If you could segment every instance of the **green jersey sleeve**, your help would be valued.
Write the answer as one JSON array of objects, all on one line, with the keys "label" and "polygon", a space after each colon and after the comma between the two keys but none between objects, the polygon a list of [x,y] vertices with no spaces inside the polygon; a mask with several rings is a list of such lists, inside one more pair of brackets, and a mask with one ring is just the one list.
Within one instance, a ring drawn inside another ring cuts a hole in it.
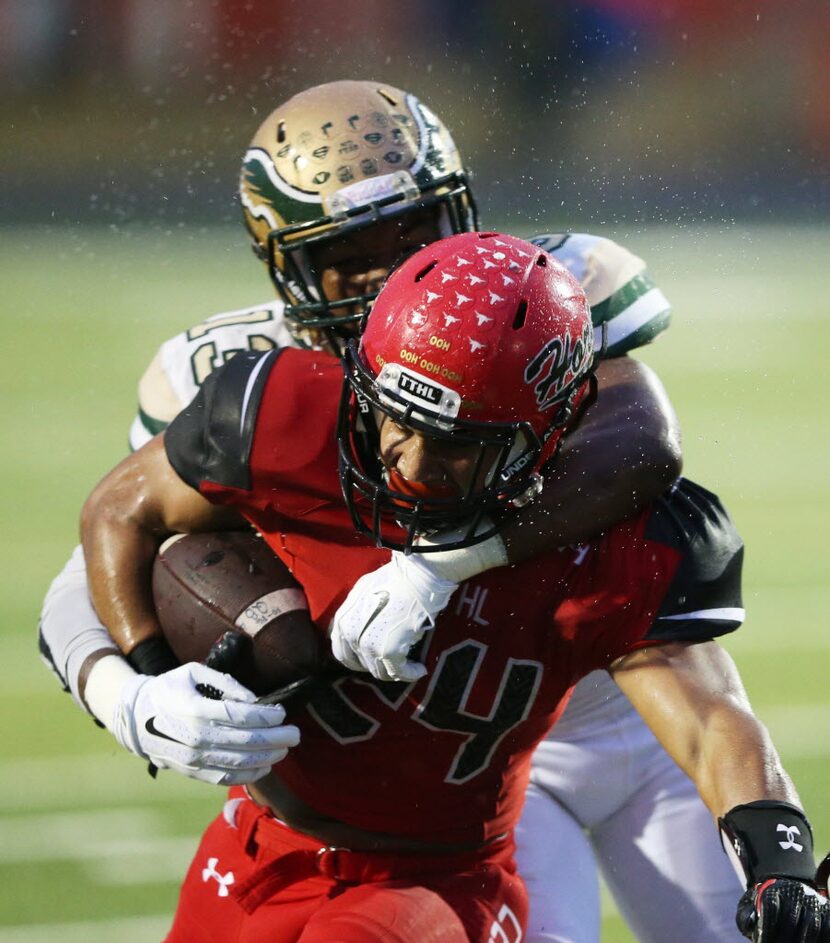
[{"label": "green jersey sleeve", "polygon": [[607,333],[606,357],[619,356],[651,342],[654,338],[668,327],[671,316],[671,306],[661,290],[656,286],[642,259],[608,238],[582,233],[562,233],[537,235],[529,240],[549,253],[567,268],[582,285],[591,308],[597,350],[602,345],[603,325]]}]

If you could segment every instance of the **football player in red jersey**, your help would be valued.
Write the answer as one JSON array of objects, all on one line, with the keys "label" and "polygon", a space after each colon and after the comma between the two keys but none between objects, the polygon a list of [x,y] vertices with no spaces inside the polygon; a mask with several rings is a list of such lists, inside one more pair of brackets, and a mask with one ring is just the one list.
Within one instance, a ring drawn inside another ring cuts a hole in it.
[{"label": "football player in red jersey", "polygon": [[[215,316],[165,342],[140,381],[139,410],[129,438],[136,449],[190,401],[212,369],[240,350],[264,350],[330,339],[339,345],[354,329],[392,260],[411,246],[478,223],[469,183],[451,136],[437,117],[414,96],[380,83],[345,81],[314,87],[291,98],[264,121],[245,155],[240,184],[241,201],[256,253],[266,262],[279,296],[263,304]],[[519,862],[531,886],[531,939],[546,940],[551,925],[567,943],[595,943],[599,938],[599,894],[595,858],[624,915],[642,943],[660,943],[669,935],[680,943],[720,943],[734,933],[731,909],[734,876],[708,830],[708,815],[689,780],[667,756],[606,672],[597,670],[580,682],[563,719],[536,752],[522,827]],[[666,328],[671,308],[639,258],[607,238],[583,233],[539,236],[535,241],[571,270],[586,290],[597,334],[607,327],[607,352],[596,368],[600,399],[566,439],[548,476],[549,486],[518,520],[485,542],[428,556],[393,554],[392,561],[361,581],[335,625],[334,644],[344,661],[380,674],[424,671],[407,659],[408,645],[448,600],[476,611],[484,599],[462,581],[479,572],[580,540],[640,510],[680,473],[676,421],[660,385],[646,366],[625,355]],[[195,684],[217,680],[205,666],[190,664],[156,676],[137,674],[120,656],[89,603],[82,554],[78,551],[49,592],[42,617],[41,650],[78,702],[118,734],[121,745],[159,765],[208,782],[243,783],[262,777],[294,741],[280,726],[281,707],[253,704],[253,694],[236,685],[227,707],[199,697]],[[359,641],[348,633],[363,629],[360,599],[368,581],[368,592],[390,592],[391,602]],[[167,654],[150,646],[130,653],[136,667],[153,674],[169,664]],[[162,731],[178,731],[185,744],[153,734],[143,722],[154,715]],[[664,892],[644,906],[657,873]],[[313,418],[315,405],[309,402],[303,426]],[[384,622],[404,610],[411,619]]]},{"label": "football player in red jersey", "polygon": [[[526,786],[532,749],[563,711],[574,682],[593,669],[606,668],[699,789],[747,886],[737,916],[743,934],[766,941],[830,941],[830,907],[816,890],[810,828],[765,730],[753,716],[733,663],[713,639],[739,625],[741,541],[715,495],[682,480],[652,506],[578,550],[558,549],[519,566],[495,568],[471,582],[483,605],[446,608],[422,639],[419,657],[428,673],[409,682],[377,682],[357,674],[322,684],[291,716],[302,737],[273,772],[233,798],[207,831],[185,882],[170,940],[465,940],[521,939],[526,902],[512,862],[512,837]],[[505,236],[472,232],[423,248],[395,272],[378,298],[360,346],[348,348],[345,389],[338,365],[317,353],[292,350],[239,355],[204,384],[198,398],[159,436],[104,478],[85,505],[82,528],[95,604],[114,637],[127,649],[138,635],[158,633],[146,576],[158,538],[172,531],[222,527],[233,509],[255,525],[304,585],[312,614],[324,626],[355,581],[378,567],[387,546],[419,551],[424,534],[455,527],[459,544],[481,539],[545,487],[540,477],[591,395],[593,356],[590,316],[583,292],[566,271],[533,245]],[[318,403],[317,422],[294,434],[309,396]]]}]

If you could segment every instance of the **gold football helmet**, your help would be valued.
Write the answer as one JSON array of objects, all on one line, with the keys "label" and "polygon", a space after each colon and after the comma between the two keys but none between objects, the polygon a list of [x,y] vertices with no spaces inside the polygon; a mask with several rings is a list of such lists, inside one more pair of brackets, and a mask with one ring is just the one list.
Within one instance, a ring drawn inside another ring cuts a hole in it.
[{"label": "gold football helmet", "polygon": [[[379,83],[364,81],[340,81],[320,85],[299,93],[269,115],[257,131],[245,155],[240,178],[241,205],[256,254],[265,262],[278,293],[286,305],[286,317],[304,332],[353,325],[361,320],[377,291],[369,291],[329,300],[323,291],[321,260],[335,241],[342,243],[371,226],[410,225],[404,214],[426,214],[437,221],[432,239],[478,228],[477,211],[456,146],[443,123],[413,95]],[[398,229],[391,229],[391,244]]]}]

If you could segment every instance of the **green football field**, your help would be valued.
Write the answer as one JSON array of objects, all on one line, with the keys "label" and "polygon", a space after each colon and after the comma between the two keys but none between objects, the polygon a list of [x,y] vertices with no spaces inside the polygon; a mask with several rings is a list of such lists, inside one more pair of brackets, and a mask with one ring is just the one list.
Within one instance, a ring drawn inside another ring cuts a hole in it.
[{"label": "green football field", "polygon": [[[5,361],[2,380],[3,443],[2,635],[0,826],[0,943],[128,943],[161,939],[175,901],[177,885],[202,828],[222,802],[222,793],[163,772],[155,782],[63,695],[36,657],[36,623],[44,590],[76,542],[78,508],[95,481],[124,454],[134,407],[136,379],[162,339],[212,313],[262,301],[270,295],[268,281],[242,243],[241,230],[97,231],[55,228],[34,230],[3,229],[0,253]],[[663,228],[611,234],[646,257],[653,273],[676,307],[672,329],[642,354],[665,381],[684,425],[686,472],[723,496],[747,542],[745,593],[748,623],[727,645],[737,658],[757,712],[770,727],[813,821],[819,851],[830,847],[830,811],[824,795],[830,774],[830,693],[824,674],[830,639],[825,623],[830,604],[827,413],[826,363],[830,352],[830,235],[825,231],[792,228],[728,229]],[[604,941],[632,940],[608,902]]]}]

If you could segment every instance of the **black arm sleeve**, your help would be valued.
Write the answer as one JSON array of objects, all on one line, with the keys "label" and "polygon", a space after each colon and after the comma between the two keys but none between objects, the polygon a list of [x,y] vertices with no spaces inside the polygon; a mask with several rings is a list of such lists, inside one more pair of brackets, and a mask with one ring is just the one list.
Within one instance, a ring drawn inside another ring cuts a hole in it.
[{"label": "black arm sleeve", "polygon": [[680,554],[680,563],[647,638],[662,641],[699,641],[727,634],[740,626],[744,618],[741,588],[743,543],[731,519],[717,496],[692,482],[681,478],[672,489],[656,502],[645,532],[646,537],[668,546]]},{"label": "black arm sleeve", "polygon": [[197,490],[204,481],[244,490],[250,490],[250,476],[249,461],[258,410],[267,379],[282,350],[272,350],[265,352],[240,352],[225,365],[207,377],[193,401],[174,418],[165,432],[165,448],[169,461],[182,480]]}]

